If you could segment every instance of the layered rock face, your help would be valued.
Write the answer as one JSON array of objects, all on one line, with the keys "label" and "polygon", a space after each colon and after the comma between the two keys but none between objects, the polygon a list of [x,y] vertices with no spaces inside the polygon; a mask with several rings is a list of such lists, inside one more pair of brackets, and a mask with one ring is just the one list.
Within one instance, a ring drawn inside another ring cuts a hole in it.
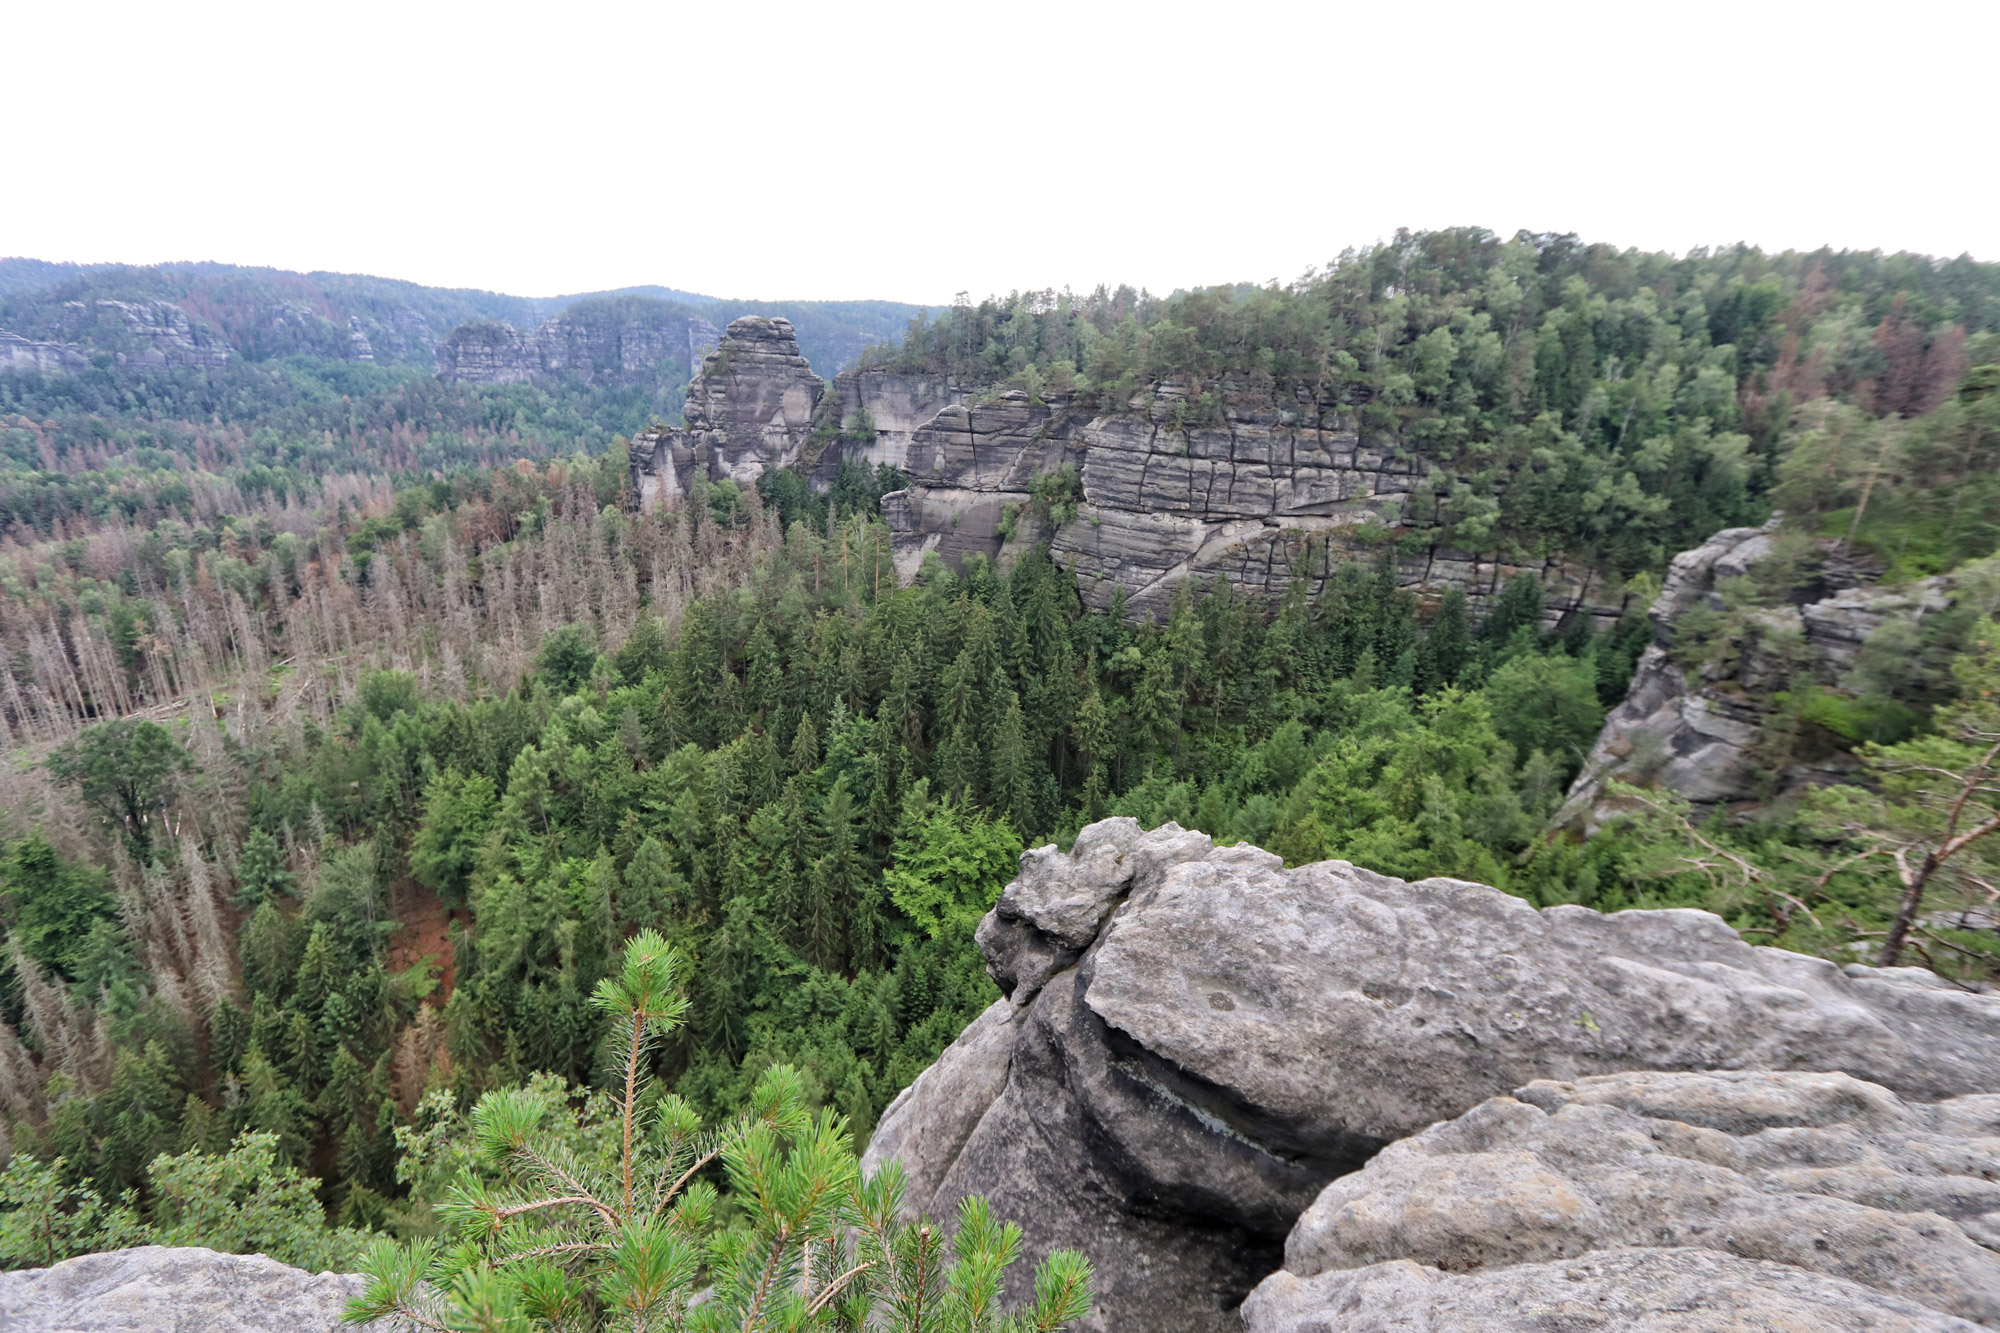
[{"label": "layered rock face", "polygon": [[643,508],[674,501],[687,492],[698,467],[706,478],[752,486],[767,469],[817,461],[809,451],[816,411],[826,387],[800,352],[790,320],[748,315],[733,321],[688,388],[683,427],[642,432],[631,443],[632,486]]},{"label": "layered rock face", "polygon": [[[744,319],[732,324],[718,358],[690,387],[688,429],[653,433],[635,440],[633,489],[649,504],[683,494],[699,457],[713,476],[753,479],[767,469],[805,461],[822,487],[845,457],[899,467],[911,485],[884,500],[898,574],[908,581],[932,554],[955,566],[974,553],[1006,563],[1035,541],[1047,539],[1056,558],[1074,571],[1087,604],[1108,610],[1122,591],[1129,615],[1164,617],[1180,583],[1223,581],[1245,596],[1275,600],[1299,577],[1313,596],[1339,563],[1373,559],[1411,517],[1434,521],[1440,498],[1429,461],[1363,447],[1351,415],[1337,406],[1209,385],[1161,384],[1116,412],[1088,411],[1063,394],[1037,400],[1016,389],[978,399],[947,379],[867,370],[843,373],[828,387],[794,361],[797,346],[773,335],[774,320]],[[1496,563],[1472,553],[1434,548],[1395,557],[1398,583],[1430,598],[1463,587],[1476,611],[1514,576],[1532,573],[1547,589],[1549,623],[1580,613],[1610,623],[1624,603],[1584,571],[1554,561],[1527,567]],[[800,408],[821,427],[818,448],[802,448]],[[706,384],[712,373],[727,384],[720,392]]]},{"label": "layered rock face", "polygon": [[33,341],[0,329],[0,371],[48,374],[88,369],[92,363],[88,351],[68,344]]},{"label": "layered rock face", "polygon": [[1778,774],[1761,774],[1758,753],[1772,688],[1783,688],[1794,673],[1828,686],[1840,683],[1871,636],[1894,622],[1910,622],[1951,605],[1953,580],[1943,576],[1896,587],[1876,587],[1851,576],[1833,578],[1814,600],[1757,613],[1754,634],[1732,668],[1714,668],[1693,682],[1670,652],[1679,622],[1696,607],[1721,607],[1719,584],[1749,575],[1758,563],[1772,556],[1776,519],[1763,528],[1723,529],[1698,548],[1675,556],[1660,594],[1649,611],[1656,638],[1639,659],[1626,699],[1610,713],[1555,822],[1590,832],[1622,810],[1618,802],[1606,798],[1604,788],[1612,779],[1639,786],[1654,782],[1704,809],[1759,801],[1788,789],[1840,780],[1852,766],[1846,755],[1793,756]]},{"label": "layered rock face", "polygon": [[229,363],[232,349],[211,330],[193,321],[180,306],[165,301],[131,302],[100,299],[89,303],[71,302],[64,307],[64,332],[77,342],[37,342],[0,330],[0,370],[29,371],[44,373],[71,372],[91,367],[94,351],[109,353],[117,365],[159,369],[172,366],[220,367]]},{"label": "layered rock face", "polygon": [[1095,1329],[1221,1330],[1238,1327],[1237,1303],[1282,1261],[1285,1236],[1330,1182],[1363,1166],[1386,1145],[1530,1083],[1639,1071],[1747,1069],[1861,1072],[1902,1099],[1930,1101],[2000,1090],[2000,997],[1966,994],[1915,970],[1876,971],[1748,945],[1715,916],[1690,910],[1600,914],[1574,906],[1539,910],[1487,887],[1440,878],[1410,884],[1333,861],[1287,871],[1275,856],[1168,826],[1145,834],[1129,819],[1089,826],[1070,851],[1032,850],[978,933],[991,972],[1006,995],[887,1110],[868,1149],[869,1167],[897,1158],[909,1174],[908,1207],[945,1217],[964,1194],[988,1194],[999,1214],[1021,1221],[1034,1248],[1079,1247],[1099,1266]]},{"label": "layered rock face", "polygon": [[0,1273],[0,1332],[15,1333],[331,1333],[346,1327],[341,1318],[346,1302],[363,1291],[366,1280],[356,1275],[309,1274],[265,1257],[231,1255],[200,1248],[149,1246],[73,1258],[46,1269]]},{"label": "layered rock face", "polygon": [[520,383],[544,375],[571,376],[589,382],[633,383],[652,378],[664,363],[688,374],[716,344],[719,336],[707,321],[691,319],[654,323],[633,319],[609,326],[600,321],[556,318],[525,332],[503,323],[484,321],[462,325],[435,348],[439,379],[480,384]]},{"label": "layered rock face", "polygon": [[[1075,572],[1087,604],[1108,610],[1122,588],[1130,613],[1163,617],[1181,581],[1225,582],[1241,595],[1270,600],[1282,595],[1295,577],[1304,579],[1311,596],[1344,560],[1373,560],[1407,517],[1433,518],[1440,501],[1427,460],[1364,448],[1350,414],[1334,405],[1169,382],[1133,399],[1124,412],[1087,414],[1059,395],[1039,404],[1018,390],[945,412],[913,436],[909,451],[910,491],[884,511],[892,528],[899,571],[908,578],[932,552],[954,563],[971,552],[1006,559],[1007,513],[1046,515],[1047,527],[1016,522],[1018,544],[1046,536],[1056,557]],[[1475,609],[1519,573],[1534,574],[1546,586],[1551,624],[1574,612],[1613,621],[1623,608],[1585,573],[1555,562],[1529,567],[1498,564],[1470,553],[1434,548],[1395,559],[1399,584],[1429,597],[1464,588]],[[1072,468],[1074,508],[1057,515],[1032,505],[1036,480]]]},{"label": "layered rock face", "polygon": [[[1656,1320],[1687,1295],[1690,1275],[1705,1272],[1737,1289],[1728,1327],[1803,1327],[1844,1307],[1905,1328],[2000,1324],[2000,1095],[1964,1096],[1933,1105],[1907,1103],[1881,1087],[1844,1074],[1647,1072],[1536,1082],[1396,1144],[1325,1190],[1290,1233],[1284,1271],[1267,1279],[1245,1305],[1246,1325],[1257,1332],[1375,1328],[1352,1307],[1400,1287],[1399,1300],[1430,1309],[1445,1301],[1484,1311],[1495,1327],[1541,1327],[1508,1323],[1508,1304],[1536,1285],[1580,1307],[1602,1298],[1592,1274],[1568,1276],[1565,1269],[1611,1258],[1619,1263],[1615,1300]],[[1833,1323],[1829,1327],[1881,1327],[1884,1323]]]}]

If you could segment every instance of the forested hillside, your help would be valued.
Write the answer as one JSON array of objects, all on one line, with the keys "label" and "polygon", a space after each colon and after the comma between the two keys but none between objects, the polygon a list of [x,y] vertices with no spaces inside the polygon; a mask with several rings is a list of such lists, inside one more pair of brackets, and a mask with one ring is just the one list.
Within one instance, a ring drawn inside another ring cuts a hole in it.
[{"label": "forested hillside", "polygon": [[871,363],[1047,392],[1069,392],[1114,408],[1143,386],[1176,376],[1200,385],[1183,414],[1216,416],[1231,385],[1268,385],[1283,393],[1355,406],[1365,440],[1430,459],[1446,497],[1436,513],[1404,516],[1424,540],[1511,557],[1568,552],[1621,574],[1654,568],[1717,528],[1763,515],[1797,409],[1823,399],[1848,403],[1869,417],[1920,417],[1948,399],[1969,364],[1992,361],[2000,319],[2000,265],[1867,253],[1766,254],[1747,247],[1678,257],[1583,244],[1571,235],[1500,237],[1465,229],[1400,236],[1284,286],[1216,288],[1161,298],[1126,287],[1080,295],[1038,291],[957,306],[934,322],[914,322],[900,350],[870,352]]},{"label": "forested hillside", "polygon": [[[1546,625],[1540,587],[1517,580],[1476,625],[1461,594],[1423,605],[1396,587],[1389,547],[1272,606],[1185,587],[1159,624],[1085,611],[1073,578],[1044,552],[896,581],[879,502],[896,477],[849,468],[829,496],[782,472],[752,490],[702,481],[680,506],[635,512],[613,408],[523,385],[468,396],[386,366],[246,362],[90,406],[57,376],[0,381],[15,403],[16,509],[0,546],[0,832],[9,944],[0,993],[0,1107],[17,1161],[61,1159],[58,1178],[155,1208],[162,1154],[221,1154],[242,1131],[271,1134],[275,1159],[319,1179],[327,1215],[348,1225],[432,1235],[442,1149],[474,1095],[545,1073],[540,1089],[605,1081],[607,1020],[588,1000],[635,931],[656,929],[692,958],[688,1021],[652,1060],[661,1081],[711,1115],[743,1107],[764,1070],[788,1061],[859,1133],[995,994],[970,936],[1022,849],[1117,813],[1259,843],[1296,862],[1337,856],[1389,874],[1479,879],[1542,904],[1710,906],[1757,939],[1841,957],[1878,945],[1905,894],[1895,858],[1935,829],[1921,764],[1973,775],[2000,683],[1989,605],[1965,598],[1842,699],[1896,730],[1820,728],[1861,766],[1835,803],[1702,823],[1662,796],[1642,819],[1584,842],[1546,828],[1652,631],[1643,614],[1674,551],[1783,504],[1802,553],[1826,542],[1888,582],[1977,567],[2000,543],[1999,269],[1904,256],[1715,254],[1680,258],[1469,232],[1399,237],[1286,288],[1011,297],[917,322],[892,362],[994,389],[1095,396],[1110,411],[1140,386],[1179,376],[1194,411],[1231,381],[1336,393],[1358,410],[1366,443],[1437,459],[1448,540],[1595,561],[1628,589],[1623,621]],[[1993,968],[1979,931],[1935,928],[1925,962],[1970,981]],[[513,444],[558,414],[592,449],[517,461]],[[287,402],[235,418],[211,396],[251,374]],[[1741,631],[1717,619],[1683,649],[1697,672]],[[1983,843],[1937,879],[1968,889],[1985,868]]]},{"label": "forested hillside", "polygon": [[[167,516],[193,523],[203,511],[195,497],[226,485],[256,496],[342,471],[384,476],[419,475],[575,452],[599,453],[653,421],[677,420],[689,373],[685,365],[624,377],[540,376],[524,383],[472,384],[434,380],[434,347],[470,321],[501,321],[525,330],[559,313],[587,328],[704,318],[724,323],[742,313],[786,313],[828,374],[872,342],[889,340],[918,307],[886,301],[739,303],[651,288],[594,297],[528,299],[350,275],[292,273],[215,264],[79,267],[0,259],[0,333],[77,351],[64,370],[0,368],[0,537],[63,536],[116,516],[148,527]],[[157,324],[161,302],[187,321],[183,333]]]}]

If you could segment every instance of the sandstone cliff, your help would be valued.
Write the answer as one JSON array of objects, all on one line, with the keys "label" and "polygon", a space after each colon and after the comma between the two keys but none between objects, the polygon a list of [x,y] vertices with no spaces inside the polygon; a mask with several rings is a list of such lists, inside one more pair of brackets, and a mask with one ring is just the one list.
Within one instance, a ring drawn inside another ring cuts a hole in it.
[{"label": "sandstone cliff", "polygon": [[[748,484],[770,468],[805,464],[823,485],[844,457],[899,467],[910,485],[883,500],[899,576],[909,580],[932,554],[954,565],[973,553],[1005,562],[1031,541],[1047,539],[1057,559],[1075,572],[1086,603],[1107,610],[1122,588],[1129,614],[1164,616],[1179,583],[1221,579],[1246,596],[1275,600],[1297,576],[1312,594],[1345,559],[1376,559],[1382,547],[1408,535],[1413,518],[1432,527],[1444,484],[1428,461],[1364,447],[1351,415],[1337,406],[1214,385],[1161,384],[1115,411],[1087,409],[1063,394],[1037,400],[1018,390],[980,397],[945,379],[868,370],[843,373],[830,386],[806,368],[785,320],[738,319],[690,387],[686,429],[646,432],[633,442],[633,489],[648,505],[684,494],[695,469]],[[1476,610],[1517,574],[1533,573],[1546,587],[1549,623],[1580,613],[1607,625],[1623,611],[1623,598],[1587,571],[1554,561],[1523,567],[1431,546],[1396,555],[1399,583],[1429,598],[1463,587]]]},{"label": "sandstone cliff", "polygon": [[521,383],[540,376],[568,376],[589,382],[636,383],[650,380],[666,365],[685,375],[698,366],[720,339],[715,328],[699,318],[650,319],[637,317],[606,319],[585,314],[548,319],[529,332],[495,321],[478,321],[460,326],[435,348],[439,379],[479,384]]},{"label": "sandstone cliff", "polygon": [[1824,544],[1811,554],[1819,567],[1792,604],[1766,608],[1746,616],[1725,660],[1691,671],[1672,649],[1690,611],[1723,608],[1723,584],[1746,577],[1776,554],[1777,519],[1761,528],[1727,529],[1674,559],[1650,614],[1656,638],[1639,659],[1626,699],[1609,715],[1555,822],[1589,832],[1619,811],[1604,789],[1612,779],[1636,786],[1657,784],[1705,810],[1765,803],[1797,788],[1842,780],[1854,767],[1848,752],[1836,746],[1774,747],[1765,743],[1777,691],[1815,685],[1838,689],[1851,684],[1858,657],[1877,634],[1882,645],[1953,604],[1963,575],[1934,577],[1899,586],[1878,586]]},{"label": "sandstone cliff", "polygon": [[[1748,945],[1714,915],[1687,910],[1601,914],[1573,906],[1539,910],[1487,887],[1440,878],[1409,884],[1336,861],[1286,871],[1276,857],[1246,846],[1223,848],[1172,825],[1145,834],[1129,819],[1087,827],[1070,852],[1032,850],[978,933],[991,972],[1005,995],[888,1108],[867,1151],[870,1168],[897,1158],[909,1175],[909,1206],[943,1217],[963,1194],[984,1193],[1042,1249],[1074,1245],[1099,1265],[1098,1329],[1219,1330],[1238,1328],[1237,1303],[1283,1262],[1287,1234],[1332,1181],[1364,1166],[1387,1145],[1543,1078],[1570,1082],[1631,1071],[1786,1070],[1857,1073],[1909,1103],[2000,1091],[2000,996],[1966,993],[1914,969],[1879,971]],[[1301,1320],[1269,1328],[1394,1327]]]},{"label": "sandstone cliff", "polygon": [[34,341],[0,329],[0,371],[70,372],[90,368],[96,355],[108,355],[114,364],[150,370],[173,366],[220,367],[231,361],[232,351],[217,332],[194,320],[180,306],[164,301],[134,302],[100,299],[88,302],[68,302],[62,310],[60,341]]}]

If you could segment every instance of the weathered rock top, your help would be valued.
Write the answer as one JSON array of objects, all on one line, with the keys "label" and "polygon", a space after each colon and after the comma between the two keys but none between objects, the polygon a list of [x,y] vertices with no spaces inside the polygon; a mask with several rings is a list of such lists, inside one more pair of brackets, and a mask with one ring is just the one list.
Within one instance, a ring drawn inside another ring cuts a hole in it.
[{"label": "weathered rock top", "polygon": [[1932,1312],[1935,1327],[2000,1324],[2000,1095],[1971,1095],[1932,1105],[1906,1102],[1883,1088],[1846,1074],[1748,1071],[1679,1073],[1642,1071],[1565,1082],[1540,1080],[1390,1146],[1359,1171],[1333,1182],[1299,1220],[1286,1245],[1286,1270],[1265,1281],[1244,1309],[1258,1333],[1314,1326],[1335,1329],[1368,1327],[1337,1316],[1358,1292],[1417,1281],[1431,1288],[1408,1293],[1420,1305],[1455,1287],[1443,1274],[1471,1274],[1454,1299],[1492,1301],[1563,1264],[1647,1254],[1622,1274],[1616,1300],[1666,1313],[1688,1268],[1734,1271],[1738,1296],[1770,1323],[1748,1327],[1787,1327],[1781,1312],[1814,1283],[1800,1273],[1854,1286],[1846,1301],[1856,1311],[1913,1306]]},{"label": "weathered rock top", "polygon": [[1237,1303],[1281,1262],[1284,1236],[1330,1182],[1359,1168],[1388,1144],[1543,1079],[1567,1083],[1630,1072],[1797,1070],[1834,1078],[1850,1071],[1910,1102],[2000,1092],[2000,996],[1959,990],[1920,970],[1853,967],[1747,943],[1716,916],[1692,909],[1601,914],[1579,907],[1538,908],[1486,886],[1443,878],[1409,883],[1337,861],[1286,869],[1273,855],[1168,825],[1148,833],[1126,818],[1086,827],[1070,850],[1034,849],[977,932],[990,971],[1006,995],[886,1111],[867,1155],[871,1168],[895,1156],[909,1175],[908,1206],[945,1217],[964,1194],[987,1193],[999,1214],[1020,1220],[1036,1249],[1079,1246],[1100,1266],[1099,1329],[1218,1330],[1235,1327]]},{"label": "weathered rock top", "polygon": [[260,1255],[232,1255],[201,1248],[146,1246],[74,1258],[44,1269],[0,1273],[0,1333],[331,1333],[348,1327],[340,1320],[347,1301],[365,1288],[365,1279],[356,1275],[310,1274]]}]

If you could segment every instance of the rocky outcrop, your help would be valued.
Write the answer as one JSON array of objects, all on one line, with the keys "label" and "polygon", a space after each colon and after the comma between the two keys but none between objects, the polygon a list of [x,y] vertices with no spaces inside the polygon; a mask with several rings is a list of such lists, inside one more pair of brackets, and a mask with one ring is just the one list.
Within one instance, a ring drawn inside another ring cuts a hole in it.
[{"label": "rocky outcrop", "polygon": [[0,372],[52,374],[88,369],[92,363],[89,353],[83,348],[68,344],[33,341],[0,329]]},{"label": "rocky outcrop", "polygon": [[816,462],[820,456],[813,439],[815,415],[826,388],[799,350],[790,320],[748,315],[733,321],[690,385],[683,411],[684,427],[643,431],[631,443],[633,489],[643,507],[674,502],[688,491],[698,467],[707,478],[752,486],[768,469]]},{"label": "rocky outcrop", "polygon": [[212,329],[191,319],[181,307],[166,301],[132,302],[100,299],[89,302],[70,301],[61,309],[62,342],[37,342],[0,330],[0,369],[46,373],[69,372],[90,368],[96,354],[110,355],[113,364],[143,369],[185,366],[211,368],[227,365],[232,355],[230,347]]},{"label": "rocky outcrop", "polygon": [[309,1274],[260,1255],[231,1255],[200,1248],[148,1246],[74,1258],[45,1269],[0,1273],[0,1333],[332,1333],[341,1328],[345,1303],[365,1289],[365,1279],[356,1275]]},{"label": "rocky outcrop", "polygon": [[1172,825],[1144,834],[1127,818],[1085,828],[1071,851],[1033,850],[978,932],[989,969],[1006,996],[886,1111],[867,1154],[870,1167],[895,1157],[909,1174],[908,1205],[944,1217],[964,1194],[983,1193],[1040,1248],[1081,1247],[1099,1267],[1094,1329],[1220,1330],[1237,1327],[1237,1303],[1281,1262],[1285,1236],[1330,1181],[1360,1168],[1388,1144],[1542,1078],[1569,1081],[1625,1071],[1742,1069],[1860,1071],[1901,1098],[1925,1102],[2000,1089],[2000,996],[1968,994],[1915,970],[1879,971],[1748,945],[1715,916],[1687,910],[1601,914],[1573,906],[1540,910],[1488,887],[1441,878],[1409,884],[1336,861],[1286,870],[1276,857],[1246,846],[1223,848]]},{"label": "rocky outcrop", "polygon": [[[907,466],[912,489],[884,512],[893,530],[898,568],[906,578],[933,552],[953,563],[974,551],[1004,561],[1008,536],[1049,538],[1054,556],[1074,571],[1087,604],[1108,610],[1122,590],[1130,614],[1164,616],[1176,586],[1187,580],[1225,583],[1242,595],[1271,601],[1301,578],[1312,596],[1345,560],[1372,560],[1416,518],[1430,526],[1441,499],[1433,465],[1422,458],[1364,446],[1350,411],[1333,404],[1168,381],[1136,397],[1120,411],[1083,410],[1058,394],[1042,403],[1017,390],[944,412],[912,437]],[[1547,588],[1550,623],[1577,612],[1610,622],[1623,606],[1586,572],[1552,561],[1526,567],[1483,560],[1476,554],[1434,547],[1395,556],[1398,583],[1428,598],[1463,587],[1475,609],[1519,573],[1534,574]],[[1031,504],[1036,481],[1065,469],[1075,472],[1072,502],[1059,516]],[[1039,530],[1005,522],[1008,512],[1045,520]]]},{"label": "rocky outcrop", "polygon": [[1624,1333],[1977,1333],[1978,1325],[1867,1287],[1774,1263],[1740,1259],[1701,1249],[1642,1248],[1589,1255],[1583,1259],[1450,1275],[1409,1262],[1394,1262],[1302,1280],[1281,1272],[1244,1303],[1244,1327],[1255,1333],[1547,1333],[1553,1330]]},{"label": "rocky outcrop", "polygon": [[[2000,1096],[1979,1095],[1920,1105],[1847,1074],[1747,1072],[1660,1073],[1647,1071],[1561,1082],[1540,1080],[1388,1147],[1361,1170],[1332,1183],[1300,1219],[1287,1241],[1285,1271],[1266,1280],[1244,1308],[1252,1331],[1366,1328],[1343,1311],[1362,1291],[1427,1307],[1441,1299],[1495,1306],[1538,1280],[1578,1298],[1561,1269],[1623,1254],[1648,1256],[1618,1273],[1615,1300],[1667,1312],[1690,1271],[1734,1271],[1731,1282],[1769,1324],[1734,1316],[1744,1327],[1772,1327],[1802,1289],[1800,1270],[1848,1287],[1843,1303],[1862,1310],[1918,1308],[1933,1321],[1915,1327],[2000,1326]],[[1475,1274],[1478,1282],[1454,1282],[1443,1274]]]},{"label": "rocky outcrop", "polygon": [[528,332],[498,321],[477,321],[459,326],[435,350],[439,379],[478,384],[522,383],[543,376],[566,376],[592,383],[638,383],[652,380],[664,364],[687,375],[715,345],[718,337],[712,325],[701,319],[600,318],[587,314],[550,319]]},{"label": "rocky outcrop", "polygon": [[1808,585],[1799,604],[1761,610],[1746,619],[1747,629],[1730,661],[1690,673],[1673,651],[1678,628],[1691,610],[1723,607],[1722,587],[1773,556],[1778,519],[1762,527],[1723,529],[1701,546],[1675,556],[1650,614],[1656,640],[1642,653],[1625,699],[1610,713],[1555,823],[1589,833],[1626,810],[1624,803],[1605,794],[1611,780],[1635,786],[1655,785],[1682,796],[1701,810],[1761,803],[1791,790],[1843,779],[1853,767],[1845,750],[1793,752],[1774,765],[1759,752],[1774,691],[1809,683],[1839,687],[1870,637],[1893,622],[1910,622],[1946,609],[1952,601],[1953,580],[1941,576],[1891,588],[1865,582],[1851,569],[1834,565]]},{"label": "rocky outcrop", "polygon": [[[1210,385],[1163,383],[1112,411],[1057,393],[1039,399],[1017,389],[976,397],[948,379],[868,369],[842,373],[829,388],[796,361],[796,345],[773,337],[770,319],[733,323],[719,358],[690,386],[687,430],[652,432],[634,442],[633,491],[650,505],[684,494],[699,458],[708,475],[752,479],[771,468],[805,463],[823,488],[844,458],[899,467],[911,484],[883,501],[898,575],[908,581],[933,555],[955,567],[972,554],[1006,563],[1032,542],[1047,539],[1056,558],[1075,572],[1085,602],[1103,611],[1122,596],[1129,615],[1163,617],[1182,582],[1223,583],[1249,598],[1274,599],[1300,578],[1313,596],[1341,562],[1373,559],[1417,525],[1435,527],[1444,479],[1426,459],[1363,445],[1351,413],[1340,406]],[[1398,583],[1429,599],[1462,587],[1476,612],[1512,578],[1529,573],[1544,583],[1551,626],[1579,613],[1608,624],[1623,612],[1623,597],[1585,570],[1551,560],[1522,567],[1438,546],[1394,554]],[[819,434],[812,448],[802,440],[806,420]]]}]

